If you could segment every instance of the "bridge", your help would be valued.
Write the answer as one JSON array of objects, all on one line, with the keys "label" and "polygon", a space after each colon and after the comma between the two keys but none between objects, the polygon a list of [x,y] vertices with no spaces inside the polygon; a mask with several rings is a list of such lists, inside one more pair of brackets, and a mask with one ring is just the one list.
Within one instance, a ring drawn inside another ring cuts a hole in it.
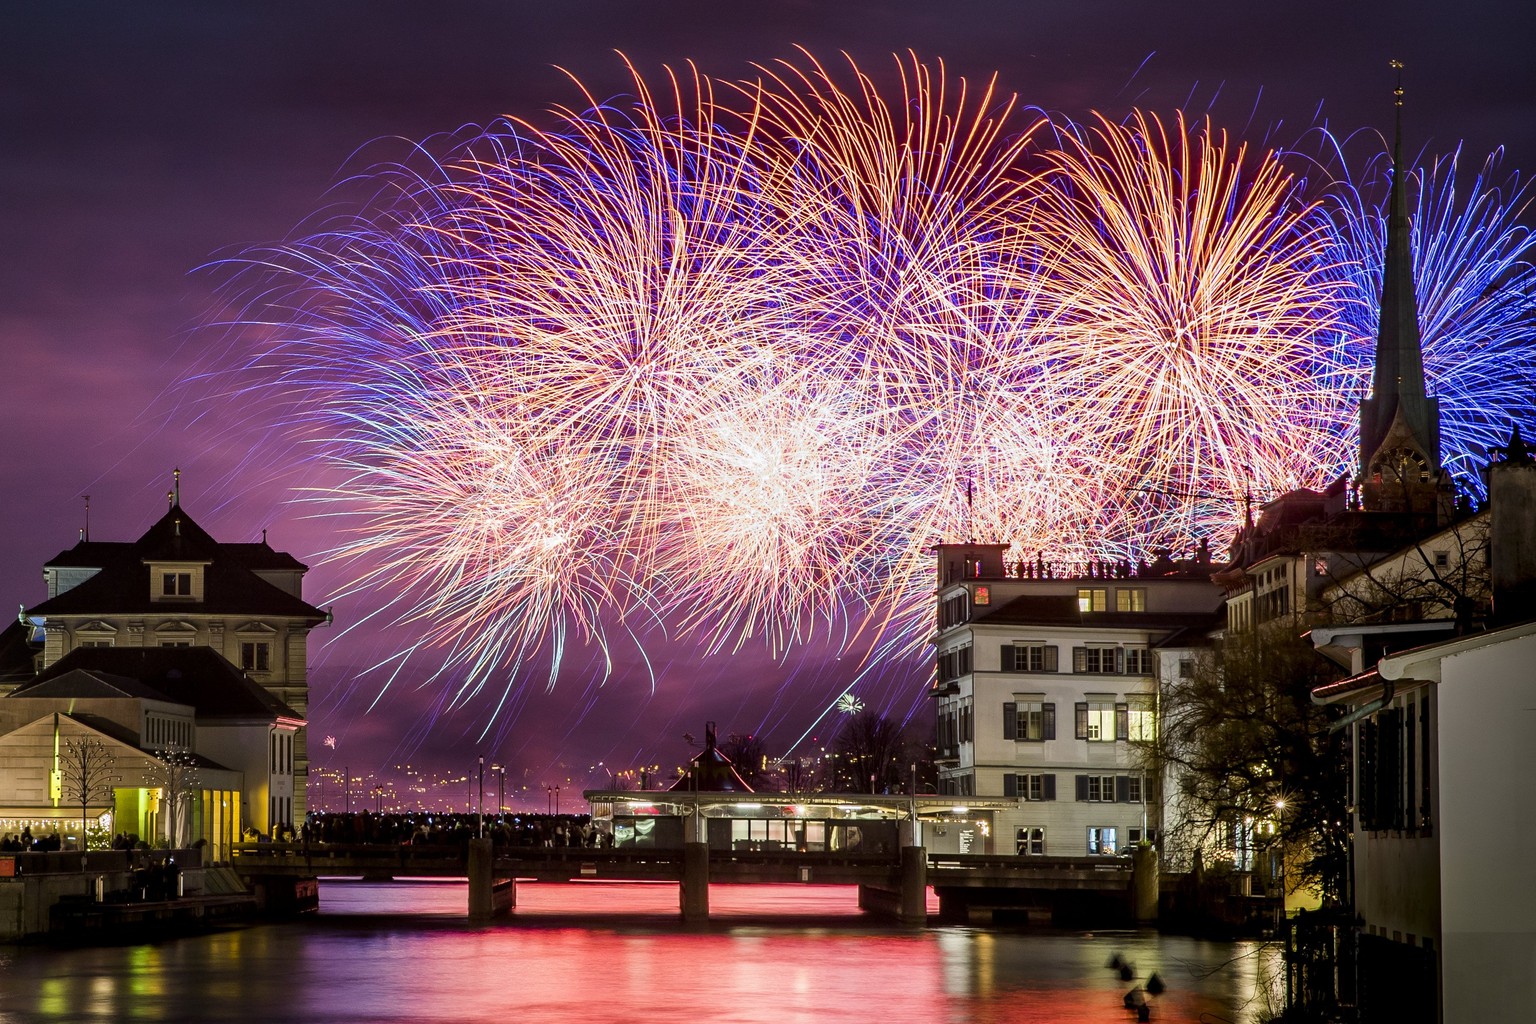
[{"label": "bridge", "polygon": [[703,843],[687,843],[681,848],[613,848],[493,846],[489,839],[476,839],[463,846],[307,843],[243,843],[232,847],[232,867],[257,891],[281,904],[298,884],[301,900],[322,877],[358,877],[374,880],[433,877],[467,878],[469,919],[483,922],[515,908],[517,883],[584,880],[677,882],[681,915],[686,922],[708,920],[708,883],[856,885],[861,908],[914,926],[926,923],[926,890],[931,885],[940,897],[941,918],[967,921],[979,913],[1057,914],[1065,907],[1087,908],[1126,920],[1143,919],[1149,893],[1154,917],[1157,893],[1156,857],[1149,850],[1135,858],[1069,858],[988,856],[932,853],[912,845],[891,853],[720,850]]}]

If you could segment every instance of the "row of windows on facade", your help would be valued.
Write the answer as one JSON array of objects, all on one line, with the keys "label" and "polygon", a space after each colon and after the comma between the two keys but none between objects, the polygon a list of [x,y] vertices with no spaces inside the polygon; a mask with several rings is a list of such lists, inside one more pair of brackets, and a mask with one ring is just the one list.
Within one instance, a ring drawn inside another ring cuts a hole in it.
[{"label": "row of windows on facade", "polygon": [[[1150,828],[1130,827],[1125,829],[1126,839],[1124,846],[1118,843],[1119,830],[1118,826],[1093,826],[1086,829],[1086,847],[1088,854],[1098,856],[1111,856],[1141,843],[1144,836],[1147,842],[1155,841],[1155,831]],[[1045,827],[1026,826],[1016,829],[1016,855],[1044,856],[1047,852]]]},{"label": "row of windows on facade", "polygon": [[[1076,802],[1091,802],[1141,803],[1145,795],[1142,775],[1116,775],[1078,774],[1074,776]],[[1052,773],[1018,773],[1003,775],[1004,797],[1031,801],[1053,801],[1057,799],[1056,775]]]},{"label": "row of windows on facade", "polygon": [[[1072,673],[1077,674],[1148,676],[1153,672],[1151,651],[1145,646],[1085,645],[1072,648]],[[1007,672],[1056,673],[1060,671],[1059,647],[1051,644],[1022,645],[1018,644],[1005,644],[1000,646],[1000,670]],[[973,649],[969,644],[943,651],[938,655],[937,676],[939,683],[948,682],[970,674],[974,667]]]},{"label": "row of windows on facade", "polygon": [[[1074,703],[1074,739],[1091,742],[1150,741],[1156,736],[1156,714],[1150,695],[1136,695],[1133,700],[1091,699]],[[1047,741],[1057,739],[1056,704],[1036,698],[1003,703],[1003,739],[1023,741]]]},{"label": "row of windows on facade", "polygon": [[[1077,774],[1074,778],[1074,798],[1076,802],[1140,804],[1151,797],[1141,775]],[[1003,797],[1031,802],[1057,801],[1057,773],[1008,773],[1003,776]],[[958,796],[976,796],[974,772],[967,772],[940,778],[938,788],[941,795]]]},{"label": "row of windows on facade", "polygon": [[[246,671],[267,672],[271,670],[271,643],[263,641],[248,641],[241,643],[240,667]],[[93,638],[81,640],[77,645],[82,648],[109,648],[115,646],[113,638]],[[159,642],[158,647],[184,649],[191,648],[194,644],[189,640],[167,640]]]},{"label": "row of windows on facade", "polygon": [[1357,724],[1358,774],[1355,801],[1361,828],[1368,831],[1424,829],[1431,827],[1431,780],[1427,769],[1431,755],[1428,694],[1421,694],[1416,702],[1410,697]]},{"label": "row of windows on facade", "polygon": [[[1080,612],[1104,612],[1109,610],[1111,591],[1114,597],[1114,611],[1119,612],[1145,612],[1147,608],[1147,589],[1143,587],[1098,587],[1077,588],[1077,604]],[[991,605],[991,589],[986,587],[977,587],[973,595],[958,594],[945,599],[939,606],[939,626],[942,631],[966,622],[970,615],[972,602],[978,606]]]},{"label": "row of windows on facade", "polygon": [[[1127,700],[1091,699],[1074,704],[1074,738],[1090,742],[1151,741],[1156,736],[1156,714],[1151,695],[1130,695]],[[1057,739],[1056,704],[1041,698],[1005,702],[1002,715],[1004,739],[1031,742]],[[970,698],[941,706],[937,719],[937,743],[941,756],[956,756],[959,743],[974,742],[974,712]]]}]

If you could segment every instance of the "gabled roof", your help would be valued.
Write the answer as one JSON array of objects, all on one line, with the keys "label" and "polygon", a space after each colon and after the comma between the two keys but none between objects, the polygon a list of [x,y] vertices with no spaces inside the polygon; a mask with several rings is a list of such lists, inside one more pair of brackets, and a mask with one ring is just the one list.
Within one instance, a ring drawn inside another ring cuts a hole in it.
[{"label": "gabled roof", "polygon": [[264,542],[223,545],[214,540],[178,505],[174,505],[138,541],[118,543],[83,541],[46,563],[48,568],[96,568],[101,570],[87,580],[28,610],[38,616],[149,614],[165,613],[173,605],[154,600],[149,562],[205,563],[203,592],[201,601],[178,600],[173,607],[191,614],[298,617],[317,623],[325,619],[325,612],[262,579],[256,572],[280,570],[302,571],[305,567],[290,555],[273,551]]},{"label": "gabled roof", "polygon": [[108,697],[131,696],[191,706],[200,721],[211,719],[301,719],[300,715],[269,693],[211,648],[107,648],[76,648],[40,674],[34,681],[17,689],[8,697]]}]

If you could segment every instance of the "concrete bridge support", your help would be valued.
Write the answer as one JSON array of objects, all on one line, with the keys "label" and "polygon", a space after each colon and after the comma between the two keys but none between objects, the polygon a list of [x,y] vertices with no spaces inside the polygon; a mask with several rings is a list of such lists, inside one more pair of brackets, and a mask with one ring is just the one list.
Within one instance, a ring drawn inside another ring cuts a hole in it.
[{"label": "concrete bridge support", "polygon": [[468,860],[468,912],[470,923],[484,924],[499,916],[506,916],[516,906],[516,883],[514,878],[495,879],[492,839],[473,839],[469,841]]},{"label": "concrete bridge support", "polygon": [[900,924],[908,926],[925,926],[927,921],[927,860],[925,847],[920,846],[904,846],[901,850],[900,901],[898,920]]},{"label": "concrete bridge support", "polygon": [[684,845],[682,875],[679,895],[682,917],[685,922],[703,922],[709,919],[709,848],[707,842],[689,842]]}]

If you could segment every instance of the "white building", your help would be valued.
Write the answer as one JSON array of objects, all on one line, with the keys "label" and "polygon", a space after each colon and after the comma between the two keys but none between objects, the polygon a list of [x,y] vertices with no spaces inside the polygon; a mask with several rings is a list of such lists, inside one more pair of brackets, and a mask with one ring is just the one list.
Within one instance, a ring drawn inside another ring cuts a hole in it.
[{"label": "white building", "polygon": [[[1074,572],[1057,572],[1037,559],[1033,564],[997,544],[946,544],[937,546],[936,701],[940,793],[956,797],[1011,798],[1012,807],[992,813],[992,852],[1056,856],[1114,855],[1159,834],[1161,783],[1148,775],[1141,743],[1154,739],[1158,710],[1159,645],[1192,624],[1210,622],[1223,600],[1206,557],[1177,564],[1162,558],[1154,565],[1095,564]],[[1178,672],[1187,654],[1180,653],[1165,670]]]},{"label": "white building", "polygon": [[[167,512],[135,542],[101,542],[86,536],[43,566],[48,598],[25,612],[26,620],[43,631],[44,643],[36,668],[44,674],[74,652],[95,649],[210,649],[232,673],[265,691],[273,708],[282,708],[267,724],[291,759],[292,773],[252,780],[246,795],[261,802],[243,811],[240,819],[262,831],[303,821],[308,763],[305,721],[308,710],[308,633],[329,618],[328,613],[304,601],[301,587],[307,568],[287,553],[274,550],[266,542],[220,543],[194,522],[172,492]],[[0,695],[18,686],[15,677],[0,685]],[[211,758],[226,760],[220,751],[209,749]]]}]

